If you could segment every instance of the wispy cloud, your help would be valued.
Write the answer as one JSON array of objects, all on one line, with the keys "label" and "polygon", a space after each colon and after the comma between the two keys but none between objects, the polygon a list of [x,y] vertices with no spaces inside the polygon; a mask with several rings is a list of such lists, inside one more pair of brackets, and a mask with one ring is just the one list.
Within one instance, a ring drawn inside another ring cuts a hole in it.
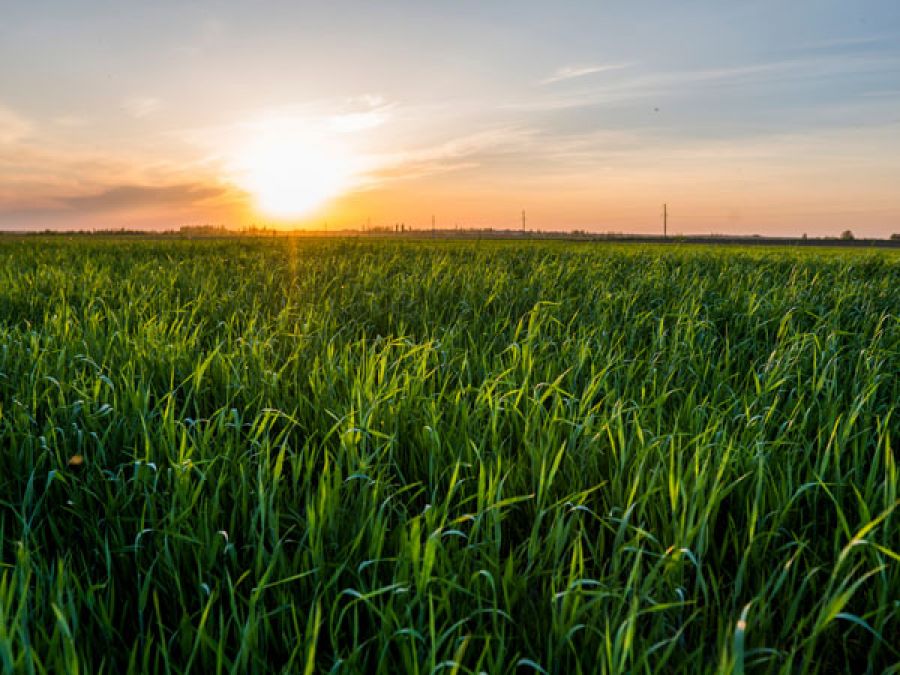
[{"label": "wispy cloud", "polygon": [[330,120],[330,127],[335,131],[339,133],[350,133],[362,131],[375,128],[384,124],[388,118],[388,109],[383,109],[364,112],[346,114],[333,116]]},{"label": "wispy cloud", "polygon": [[0,144],[10,144],[15,143],[29,134],[32,129],[32,123],[28,120],[10,109],[0,105]]},{"label": "wispy cloud", "polygon": [[[874,72],[897,67],[897,58],[872,55],[849,56],[845,55],[822,54],[708,68],[659,71],[633,75],[612,81],[593,84],[575,91],[547,93],[524,100],[505,104],[502,108],[524,112],[541,112],[619,103],[643,98],[664,96],[672,93],[699,92],[708,88],[723,86],[771,85],[829,79],[847,79],[861,73]],[[562,75],[567,69],[562,69],[557,76],[543,82],[568,79]],[[579,77],[578,69],[568,69],[572,77]]]},{"label": "wispy cloud", "polygon": [[238,137],[257,134],[268,129],[303,130],[309,134],[322,134],[326,136],[363,131],[384,125],[390,120],[398,104],[374,93],[341,99],[327,98],[263,107],[251,107],[233,112],[233,121],[220,124],[179,129],[173,134],[186,142],[208,148],[220,148]]},{"label": "wispy cloud", "polygon": [[226,192],[223,188],[191,183],[181,184],[156,186],[136,185],[119,185],[106,188],[94,194],[63,198],[59,201],[68,208],[98,212],[126,210],[146,206],[163,207],[192,206],[221,196]]},{"label": "wispy cloud", "polygon": [[150,97],[132,97],[123,102],[122,107],[128,114],[136,119],[140,119],[145,118],[159,111],[162,107],[162,103],[158,98]]},{"label": "wispy cloud", "polygon": [[490,129],[454,138],[435,145],[401,153],[374,158],[373,165],[379,167],[370,173],[370,182],[375,184],[388,180],[410,179],[479,167],[487,159],[505,155],[522,153],[531,143],[537,132],[530,128],[510,126]]},{"label": "wispy cloud", "polygon": [[51,122],[55,125],[59,127],[71,129],[84,127],[89,124],[89,120],[85,116],[66,114],[68,115],[63,115],[52,118]]},{"label": "wispy cloud", "polygon": [[197,182],[153,184],[110,183],[104,186],[96,184],[80,194],[59,194],[17,203],[4,203],[0,189],[0,226],[16,229],[62,226],[69,228],[138,227],[167,228],[195,222],[223,222],[234,216],[246,202],[246,196],[225,185]]},{"label": "wispy cloud", "polygon": [[176,44],[170,47],[172,53],[185,58],[193,58],[203,53],[227,36],[228,32],[228,26],[222,19],[209,17],[199,22],[188,33],[193,37],[189,42],[182,44]]},{"label": "wispy cloud", "polygon": [[368,94],[363,96],[350,99],[343,107],[342,112],[329,116],[328,123],[330,129],[339,133],[352,133],[375,128],[384,125],[389,119],[397,104],[389,102],[381,95]]},{"label": "wispy cloud", "polygon": [[579,66],[566,66],[559,69],[552,75],[540,81],[540,85],[546,85],[600,73],[623,69],[628,67],[633,64],[627,63],[619,63],[615,64],[606,64]]},{"label": "wispy cloud", "polygon": [[[163,161],[152,155],[141,154],[141,148],[132,146],[115,155],[70,142],[54,125],[48,125],[40,135],[33,134],[10,146],[13,151],[8,153],[0,144],[0,214],[33,209],[43,212],[73,213],[80,208],[87,212],[129,202],[138,203],[142,194],[148,196],[145,207],[150,208],[150,201],[187,203],[176,198],[171,186],[192,186],[214,188],[220,185],[217,171],[180,158]],[[191,194],[185,187],[181,193],[196,201],[214,198],[212,194],[197,190]],[[152,192],[157,188],[165,188],[158,192]],[[142,190],[131,190],[136,186]]]},{"label": "wispy cloud", "polygon": [[821,52],[830,53],[837,51],[860,51],[878,47],[890,42],[894,38],[889,35],[873,35],[869,36],[854,36],[815,41],[804,42],[793,45],[791,49],[786,50],[801,53]]}]

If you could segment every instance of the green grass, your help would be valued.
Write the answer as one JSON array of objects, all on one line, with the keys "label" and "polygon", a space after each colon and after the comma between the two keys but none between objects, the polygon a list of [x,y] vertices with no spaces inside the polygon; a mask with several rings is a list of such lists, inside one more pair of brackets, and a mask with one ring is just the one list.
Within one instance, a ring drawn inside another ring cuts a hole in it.
[{"label": "green grass", "polygon": [[4,672],[375,672],[446,673],[765,672],[900,671],[900,520],[897,465],[900,434],[900,257],[890,252],[623,246],[557,243],[332,241],[150,241],[52,238],[0,241],[0,663]]}]

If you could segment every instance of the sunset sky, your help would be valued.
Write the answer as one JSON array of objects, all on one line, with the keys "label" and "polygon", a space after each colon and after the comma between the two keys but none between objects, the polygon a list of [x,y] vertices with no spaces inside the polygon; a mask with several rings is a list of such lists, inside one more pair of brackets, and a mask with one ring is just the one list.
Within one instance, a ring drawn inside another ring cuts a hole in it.
[{"label": "sunset sky", "polygon": [[469,1],[311,2],[117,2],[0,0],[0,228],[169,228],[197,224],[356,227],[364,223],[429,227],[433,213],[439,227],[517,227],[524,208],[531,228],[658,233],[662,202],[669,204],[670,232],[837,235],[849,228],[858,236],[884,237],[900,230],[900,2],[893,0],[490,2]]}]

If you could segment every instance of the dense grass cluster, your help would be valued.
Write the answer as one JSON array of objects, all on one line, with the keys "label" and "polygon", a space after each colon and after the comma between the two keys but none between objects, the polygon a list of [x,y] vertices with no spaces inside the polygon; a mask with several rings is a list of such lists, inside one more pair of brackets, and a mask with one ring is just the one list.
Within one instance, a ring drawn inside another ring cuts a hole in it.
[{"label": "dense grass cluster", "polygon": [[574,673],[691,671],[880,671],[900,662],[900,529],[898,461],[900,430],[900,257],[890,252],[756,250],[548,243],[333,241],[9,240],[0,243],[0,663],[5,672],[473,672]]}]

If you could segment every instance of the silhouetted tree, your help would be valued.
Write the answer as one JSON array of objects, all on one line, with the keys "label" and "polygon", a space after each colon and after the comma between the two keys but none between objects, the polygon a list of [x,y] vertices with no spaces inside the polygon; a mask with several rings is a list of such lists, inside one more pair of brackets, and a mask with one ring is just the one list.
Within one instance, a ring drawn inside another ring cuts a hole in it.
[{"label": "silhouetted tree", "polygon": [[845,240],[847,241],[854,240],[855,238],[851,230],[845,230],[841,235],[841,240]]}]

